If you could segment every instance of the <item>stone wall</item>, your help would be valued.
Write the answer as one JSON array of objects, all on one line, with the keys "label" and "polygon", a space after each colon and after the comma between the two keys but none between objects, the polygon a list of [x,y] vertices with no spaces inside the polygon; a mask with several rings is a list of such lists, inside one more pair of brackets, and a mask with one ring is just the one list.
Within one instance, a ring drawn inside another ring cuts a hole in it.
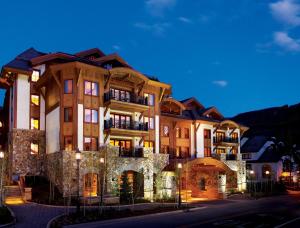
[{"label": "stone wall", "polygon": [[[11,166],[10,174],[13,175],[15,174],[20,175],[45,175],[45,168],[44,164],[45,160],[45,131],[34,130],[13,129],[9,135],[9,150],[10,168]],[[38,143],[39,147],[39,153],[35,155],[31,155],[31,145],[32,141],[34,143]]]}]

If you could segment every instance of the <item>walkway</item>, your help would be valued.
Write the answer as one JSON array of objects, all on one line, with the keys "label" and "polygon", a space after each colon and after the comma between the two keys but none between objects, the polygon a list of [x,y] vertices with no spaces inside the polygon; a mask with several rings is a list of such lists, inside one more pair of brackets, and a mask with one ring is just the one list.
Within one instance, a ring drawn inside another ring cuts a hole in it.
[{"label": "walkway", "polygon": [[15,227],[20,228],[32,228],[45,228],[49,220],[50,220],[54,217],[64,213],[65,211],[64,207],[60,207],[41,205],[33,203],[26,203],[26,204],[15,206],[10,205],[9,207],[10,207],[15,214],[17,219],[17,223]]}]

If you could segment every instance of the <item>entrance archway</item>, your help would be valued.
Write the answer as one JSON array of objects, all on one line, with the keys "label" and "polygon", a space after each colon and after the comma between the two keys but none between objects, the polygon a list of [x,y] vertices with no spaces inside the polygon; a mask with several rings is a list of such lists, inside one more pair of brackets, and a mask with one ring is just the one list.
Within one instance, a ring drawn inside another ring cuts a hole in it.
[{"label": "entrance archway", "polygon": [[86,197],[93,196],[97,196],[98,194],[98,174],[94,173],[88,173],[84,175],[84,184],[83,195]]},{"label": "entrance archway", "polygon": [[144,175],[141,173],[135,171],[129,170],[123,172],[119,179],[120,193],[120,200],[124,202],[130,202],[138,198],[144,197]]}]

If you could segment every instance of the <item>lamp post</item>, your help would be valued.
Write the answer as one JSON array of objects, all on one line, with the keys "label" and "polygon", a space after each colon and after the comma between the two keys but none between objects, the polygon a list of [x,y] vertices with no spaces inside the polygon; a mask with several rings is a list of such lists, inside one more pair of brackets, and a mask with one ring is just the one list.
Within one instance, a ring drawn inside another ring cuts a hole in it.
[{"label": "lamp post", "polygon": [[177,165],[178,171],[179,182],[178,180],[179,187],[179,193],[178,202],[178,206],[180,209],[181,205],[181,175],[182,163],[178,163]]},{"label": "lamp post", "polygon": [[4,163],[4,151],[2,151],[2,147],[0,145],[0,152],[1,168],[1,175],[0,190],[0,207],[4,206],[3,205],[3,192],[2,188],[3,184],[3,179]]},{"label": "lamp post", "polygon": [[100,178],[101,183],[100,196],[101,213],[102,215],[103,202],[104,186],[104,177],[105,173],[104,172],[105,170],[103,166],[105,165],[105,160],[102,156],[100,159],[100,164],[102,171],[101,180]]},{"label": "lamp post", "polygon": [[79,216],[80,212],[80,196],[79,192],[80,188],[80,167],[81,153],[79,149],[77,147],[75,156],[77,163],[77,180],[78,184],[77,189],[77,198],[76,207],[76,211]]}]

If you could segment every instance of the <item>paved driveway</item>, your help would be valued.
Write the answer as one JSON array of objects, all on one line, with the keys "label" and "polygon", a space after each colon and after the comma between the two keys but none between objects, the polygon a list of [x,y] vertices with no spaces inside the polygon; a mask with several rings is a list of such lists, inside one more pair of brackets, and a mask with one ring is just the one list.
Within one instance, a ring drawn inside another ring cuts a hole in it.
[{"label": "paved driveway", "polygon": [[65,211],[64,207],[46,206],[33,203],[27,203],[23,205],[13,206],[9,206],[15,214],[17,219],[17,223],[15,227],[20,228],[45,228],[49,220],[50,220],[54,217],[64,213]]}]

